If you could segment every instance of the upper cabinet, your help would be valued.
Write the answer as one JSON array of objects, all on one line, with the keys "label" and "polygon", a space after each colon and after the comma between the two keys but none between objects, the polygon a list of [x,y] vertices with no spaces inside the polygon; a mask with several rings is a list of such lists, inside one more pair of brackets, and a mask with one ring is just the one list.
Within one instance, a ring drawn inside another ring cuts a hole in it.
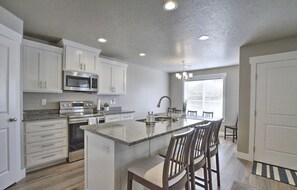
[{"label": "upper cabinet", "polygon": [[101,50],[81,44],[64,39],[62,39],[59,43],[59,45],[64,47],[63,65],[63,69],[66,70],[77,71],[82,72],[97,73],[98,71],[97,66],[99,54],[100,54]]},{"label": "upper cabinet", "polygon": [[22,56],[23,78],[23,92],[35,92],[62,93],[62,54],[63,50],[61,48],[40,43],[23,39],[22,46]]},{"label": "upper cabinet", "polygon": [[107,59],[100,57],[99,60],[99,64],[98,69],[99,69],[98,73],[99,77],[98,84],[98,94],[105,95],[119,95],[126,94],[126,74],[128,65],[117,61]]}]

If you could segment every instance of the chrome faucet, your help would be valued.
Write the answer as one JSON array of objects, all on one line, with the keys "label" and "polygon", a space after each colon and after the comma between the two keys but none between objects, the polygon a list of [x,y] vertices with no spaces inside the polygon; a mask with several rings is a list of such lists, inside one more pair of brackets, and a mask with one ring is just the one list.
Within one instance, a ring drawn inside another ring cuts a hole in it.
[{"label": "chrome faucet", "polygon": [[170,97],[168,96],[162,96],[159,101],[157,105],[158,109],[160,107],[162,99],[165,98],[167,98],[169,101],[169,109],[167,111],[167,115],[170,117],[172,117],[172,103],[171,105],[172,102]]}]

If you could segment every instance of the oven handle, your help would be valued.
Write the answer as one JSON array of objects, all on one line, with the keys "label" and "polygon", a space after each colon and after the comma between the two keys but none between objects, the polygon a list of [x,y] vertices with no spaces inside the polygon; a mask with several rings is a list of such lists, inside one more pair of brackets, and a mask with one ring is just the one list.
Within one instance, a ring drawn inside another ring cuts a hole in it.
[{"label": "oven handle", "polygon": [[73,124],[82,123],[88,122],[88,119],[84,118],[81,118],[77,119],[69,119],[69,124]]}]

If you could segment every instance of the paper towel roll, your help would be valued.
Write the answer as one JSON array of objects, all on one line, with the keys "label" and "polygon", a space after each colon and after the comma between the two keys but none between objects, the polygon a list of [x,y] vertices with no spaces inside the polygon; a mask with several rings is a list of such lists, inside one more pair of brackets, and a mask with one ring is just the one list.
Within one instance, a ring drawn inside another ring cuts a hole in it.
[{"label": "paper towel roll", "polygon": [[100,99],[98,97],[97,102],[97,110],[100,110]]}]

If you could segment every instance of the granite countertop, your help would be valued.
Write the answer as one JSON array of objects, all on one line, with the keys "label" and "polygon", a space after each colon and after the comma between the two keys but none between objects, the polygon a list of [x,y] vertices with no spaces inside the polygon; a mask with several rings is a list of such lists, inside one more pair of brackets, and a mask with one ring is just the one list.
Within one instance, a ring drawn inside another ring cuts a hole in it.
[{"label": "granite countertop", "polygon": [[203,120],[197,120],[183,118],[179,118],[179,120],[175,122],[168,122],[170,121],[160,122],[156,123],[154,126],[150,125],[146,125],[146,123],[133,120],[115,122],[92,125],[81,126],[80,128],[87,131],[107,138],[129,146],[144,142],[157,137],[161,136],[186,128],[190,126],[205,121]]},{"label": "granite countertop", "polygon": [[57,119],[63,119],[68,118],[64,115],[59,114],[59,110],[51,109],[48,110],[28,110],[24,111],[23,116],[23,122],[34,121],[42,120]]},{"label": "granite countertop", "polygon": [[[23,122],[34,121],[42,120],[57,119],[69,118],[65,115],[61,114],[59,114],[59,110],[53,109],[48,109],[46,110],[28,110],[24,111],[23,116]],[[133,113],[136,111],[123,110],[119,109],[114,109],[116,110],[111,110],[107,112],[103,111],[95,111],[94,114],[98,113],[106,115],[118,114]]]}]

